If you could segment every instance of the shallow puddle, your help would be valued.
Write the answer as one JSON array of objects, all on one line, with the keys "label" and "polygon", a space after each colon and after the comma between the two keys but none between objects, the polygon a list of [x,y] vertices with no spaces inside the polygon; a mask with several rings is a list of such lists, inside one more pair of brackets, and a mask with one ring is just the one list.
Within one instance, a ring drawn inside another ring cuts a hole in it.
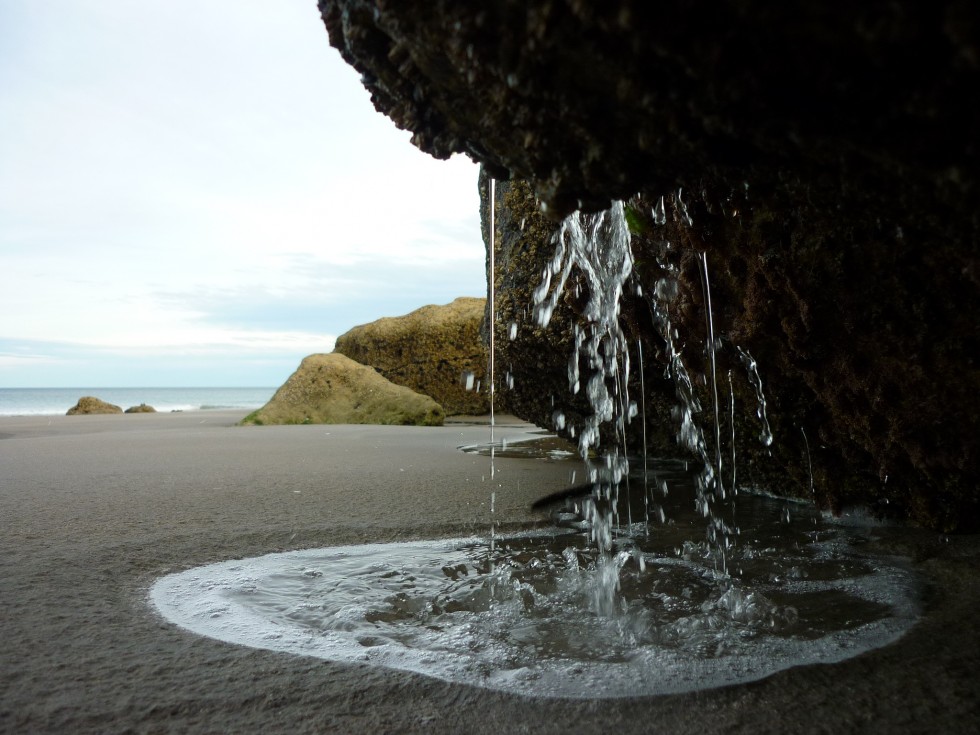
[{"label": "shallow puddle", "polygon": [[472,538],[312,549],[215,564],[164,577],[151,588],[151,600],[166,619],[194,632],[231,643],[339,661],[364,663],[420,673],[450,681],[535,696],[601,698],[665,694],[751,681],[795,665],[836,662],[895,640],[914,623],[918,613],[916,581],[900,560],[862,554],[862,531],[829,523],[805,507],[794,506],[789,524],[785,502],[745,495],[738,500],[742,532],[726,557],[730,575],[719,574],[716,553],[699,538],[697,517],[672,506],[669,523],[620,527],[612,556],[600,557],[580,532],[558,528],[497,539],[492,556],[485,540]]}]

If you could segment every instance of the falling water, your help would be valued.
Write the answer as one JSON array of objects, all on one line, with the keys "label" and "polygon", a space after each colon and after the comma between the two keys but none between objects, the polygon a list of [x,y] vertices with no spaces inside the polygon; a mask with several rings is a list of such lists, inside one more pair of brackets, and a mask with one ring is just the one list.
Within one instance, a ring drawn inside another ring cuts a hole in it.
[{"label": "falling water", "polygon": [[[619,322],[621,297],[634,265],[623,202],[615,202],[609,210],[595,214],[574,213],[563,221],[555,238],[555,254],[542,273],[542,281],[533,294],[535,316],[539,327],[547,326],[575,268],[580,280],[576,285],[577,293],[585,299],[573,327],[573,345],[568,365],[569,388],[574,393],[579,393],[584,378],[586,397],[591,411],[578,431],[579,453],[586,466],[588,479],[593,485],[591,498],[584,500],[582,509],[592,540],[599,550],[593,608],[604,615],[613,615],[622,559],[613,553],[614,528],[619,522],[620,486],[628,481],[629,467],[625,447],[628,395],[629,360],[626,338]],[[602,426],[611,424],[611,432],[623,439],[622,445],[602,446]]]},{"label": "falling water", "polygon": [[[495,480],[496,471],[495,462],[495,357],[496,348],[495,341],[496,306],[495,301],[496,286],[495,281],[495,247],[496,243],[495,224],[495,180],[490,176],[489,183],[489,262],[488,287],[490,324],[489,329],[489,396],[490,410],[489,431],[491,458],[490,462],[491,466],[490,474],[492,486]],[[490,502],[490,517],[491,515],[489,554],[492,564],[492,558],[495,552],[496,523],[496,491],[492,488]]]},{"label": "falling water", "polygon": [[[644,517],[650,519],[650,492],[648,480],[649,472],[647,431],[646,398],[645,371],[643,356],[642,340],[637,340],[637,350],[639,365],[640,393],[641,405],[641,426],[642,456],[643,460],[642,473],[644,493]],[[645,531],[649,534],[649,524],[645,525]]]},{"label": "falling water", "polygon": [[719,500],[725,500],[725,491],[722,479],[722,459],[720,417],[717,376],[716,357],[717,346],[715,337],[710,285],[706,253],[701,253],[700,257],[702,282],[704,294],[706,329],[706,350],[709,358],[711,393],[714,423],[715,453],[715,494]]},{"label": "falling water", "polygon": [[[730,495],[722,487],[721,423],[707,259],[701,256],[715,447],[711,453],[696,417],[702,411],[670,312],[679,292],[677,267],[665,259],[649,300],[655,328],[663,341],[663,360],[676,394],[677,441],[695,461],[646,460],[645,357],[638,342],[644,451],[642,530],[618,525],[621,504],[632,520],[633,502],[620,488],[631,476],[625,444],[604,445],[604,437],[626,438],[626,424],[637,412],[628,397],[629,353],[620,320],[620,300],[634,269],[623,202],[595,215],[575,214],[563,221],[534,299],[537,324],[547,325],[565,289],[574,288],[579,305],[568,366],[569,390],[584,393],[593,413],[575,426],[556,408],[553,423],[577,439],[577,453],[586,466],[591,495],[578,503],[583,514],[558,512],[554,529],[499,537],[496,528],[496,477],[494,328],[490,328],[490,539],[460,539],[317,549],[225,562],[164,577],[154,585],[150,596],[162,615],[186,628],[224,641],[340,661],[363,662],[509,692],[556,697],[619,697],[670,693],[750,681],[797,664],[838,661],[897,639],[918,615],[915,578],[898,562],[864,556],[848,536],[854,530],[827,524],[813,509],[796,511],[812,520],[806,531],[781,523],[789,509],[758,496],[740,495],[740,520],[753,529],[729,549],[733,526],[722,518],[732,507],[735,488],[734,433]],[[747,351],[739,351],[756,396],[763,445],[772,443],[758,367]],[[677,220],[690,226],[691,217],[679,190],[672,199]],[[663,197],[649,212],[655,225],[667,222]],[[495,314],[493,245],[491,241],[489,314]],[[532,442],[508,447],[505,453],[532,457]],[[729,372],[731,428],[734,432],[735,395]],[[692,542],[690,534],[707,523],[706,540]],[[650,503],[649,477],[660,492],[658,503]],[[491,239],[494,234],[494,185],[491,181]],[[517,336],[516,320],[507,327],[511,341]],[[551,444],[545,450],[554,460],[562,457]],[[651,517],[661,521],[652,534]]]},{"label": "falling water", "polygon": [[[715,356],[718,347],[714,332],[710,285],[706,254],[700,253],[698,259],[705,311],[706,338],[705,343],[709,366],[713,416],[714,452],[710,453],[702,428],[696,418],[703,411],[682,351],[683,339],[669,316],[680,294],[679,267],[671,258],[672,247],[665,240],[662,254],[657,259],[660,275],[653,286],[649,303],[655,330],[663,341],[666,366],[665,376],[673,383],[677,402],[673,410],[677,441],[681,448],[694,457],[698,469],[695,481],[695,505],[699,514],[706,520],[706,534],[715,568],[721,577],[727,577],[727,550],[737,529],[724,518],[732,513],[733,499],[725,492],[722,476],[722,465],[719,398],[717,391],[717,370]],[[686,227],[693,226],[693,219],[682,198],[682,192],[678,191],[672,198],[676,219]],[[668,222],[665,200],[662,196],[649,212],[654,225],[663,226]]]},{"label": "falling water", "polygon": [[756,415],[761,424],[759,440],[764,446],[772,446],[773,438],[766,412],[767,404],[756,361],[748,351],[739,347],[737,348],[742,364],[746,369],[749,381],[756,393],[757,405]]}]

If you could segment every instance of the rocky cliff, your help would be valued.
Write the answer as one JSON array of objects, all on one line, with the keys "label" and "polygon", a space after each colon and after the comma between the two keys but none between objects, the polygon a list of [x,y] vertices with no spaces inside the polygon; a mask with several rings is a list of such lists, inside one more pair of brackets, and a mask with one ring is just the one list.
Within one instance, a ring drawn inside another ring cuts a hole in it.
[{"label": "rocky cliff", "polygon": [[[483,381],[488,362],[487,350],[480,338],[480,326],[483,316],[485,299],[461,297],[446,305],[428,305],[400,317],[388,317],[351,329],[336,340],[335,351],[376,370],[390,381],[431,397],[450,414],[481,414],[489,412],[489,396]],[[467,375],[472,386],[467,389]]]},{"label": "rocky cliff", "polygon": [[[630,347],[629,396],[645,409],[647,446],[654,454],[683,455],[675,440],[677,393],[673,382],[665,378],[669,353],[656,323],[657,290],[669,289],[676,293],[668,309],[677,344],[695,380],[694,388],[703,409],[697,421],[710,433],[711,393],[702,256],[708,269],[726,458],[734,415],[739,483],[812,500],[832,510],[855,504],[942,528],[970,528],[976,521],[976,411],[980,387],[974,367],[973,317],[956,306],[971,295],[943,280],[949,273],[930,274],[926,263],[937,251],[907,253],[901,258],[886,244],[868,237],[853,240],[838,258],[826,258],[796,231],[804,225],[783,218],[784,236],[773,240],[758,235],[770,225],[774,212],[692,195],[686,200],[674,194],[665,198],[660,219],[660,201],[636,197],[627,202],[635,261],[619,319]],[[568,368],[573,324],[588,327],[580,312],[582,282],[573,275],[548,327],[537,327],[531,315],[532,293],[554,251],[555,224],[537,210],[530,186],[520,181],[497,184],[497,363],[514,365],[512,385],[500,389],[512,412],[565,434],[581,426],[588,407],[583,395],[569,392]],[[772,446],[763,443],[757,390],[746,363],[751,355],[762,383]],[[630,445],[637,449],[644,430],[643,413],[626,426]],[[929,281],[948,298],[939,298],[921,283]]]},{"label": "rocky cliff", "polygon": [[[776,443],[760,454],[750,420],[739,448],[776,492],[811,493],[826,507],[862,503],[942,529],[972,529],[980,520],[977,438],[980,409],[980,336],[975,315],[980,312],[980,147],[980,12],[967,0],[923,4],[909,0],[775,6],[758,0],[727,0],[705,8],[689,3],[507,1],[479,4],[437,0],[393,4],[363,0],[320,0],[331,43],[360,71],[378,109],[412,132],[415,145],[439,158],[463,151],[513,188],[501,188],[501,295],[504,319],[518,323],[511,362],[533,364],[541,382],[516,380],[510,409],[549,426],[557,407],[573,419],[580,406],[567,396],[567,352],[560,326],[535,333],[519,318],[529,290],[535,286],[554,224],[537,214],[563,215],[578,207],[597,211],[613,199],[627,199],[635,258],[634,283],[647,297],[666,276],[677,292],[671,315],[692,362],[704,357],[705,290],[699,268],[707,261],[723,375],[744,373],[737,347],[752,353],[762,371]],[[623,303],[623,330],[654,360],[664,355],[646,297]],[[653,413],[666,411],[674,398],[653,372],[648,389]],[[575,290],[563,300],[555,319],[576,319]],[[754,390],[733,380],[737,403],[751,407]]]}]

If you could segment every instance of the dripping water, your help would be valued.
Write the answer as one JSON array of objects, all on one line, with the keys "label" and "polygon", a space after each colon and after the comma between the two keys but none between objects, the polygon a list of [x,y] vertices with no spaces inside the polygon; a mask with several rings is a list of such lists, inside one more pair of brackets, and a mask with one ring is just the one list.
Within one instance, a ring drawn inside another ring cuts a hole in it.
[{"label": "dripping water", "polygon": [[[539,326],[547,327],[574,267],[584,282],[585,303],[573,328],[573,344],[568,363],[569,388],[574,395],[583,388],[592,413],[584,419],[578,433],[579,453],[588,468],[589,478],[596,486],[596,496],[615,504],[619,484],[629,471],[628,459],[619,447],[600,448],[603,424],[612,424],[612,434],[624,436],[628,400],[625,387],[628,379],[629,365],[625,336],[619,323],[620,300],[633,264],[629,233],[622,202],[617,202],[608,210],[594,215],[572,214],[562,222],[555,240],[555,254],[543,272],[541,282],[534,293],[534,315]],[[602,452],[597,463],[590,455],[593,450]],[[581,375],[583,364],[588,374]]]},{"label": "dripping water", "polygon": [[807,459],[807,463],[809,482],[809,489],[812,497],[815,493],[812,466],[809,443],[804,429],[801,426],[801,432],[803,436]]},{"label": "dripping water", "polygon": [[757,406],[756,415],[761,425],[759,440],[764,446],[769,447],[773,442],[773,437],[766,413],[767,404],[763,389],[761,378],[759,374],[757,362],[748,351],[738,347],[737,349],[742,363],[746,370],[748,379],[756,394]]},{"label": "dripping water", "polygon": [[[639,368],[641,411],[640,413],[641,423],[642,454],[643,464],[642,471],[644,495],[644,519],[650,519],[650,491],[648,481],[649,472],[647,431],[645,371],[643,356],[642,340],[637,339],[637,348]],[[645,523],[644,527],[646,534],[649,535],[649,524]]]},{"label": "dripping water", "polygon": [[736,472],[737,465],[736,460],[736,444],[735,421],[735,396],[731,370],[727,372],[730,398],[730,416],[729,414],[730,430],[731,478],[730,486],[733,497],[738,495],[738,491],[736,481],[737,477]]},{"label": "dripping water", "polygon": [[495,514],[495,498],[496,494],[494,486],[496,472],[495,461],[495,330],[496,323],[495,296],[496,289],[495,262],[496,235],[495,230],[495,178],[489,177],[489,258],[488,289],[490,322],[489,329],[489,401],[490,405],[489,434],[491,455],[490,460],[491,493],[490,504],[490,535],[489,552],[491,563],[495,550],[496,521]]},{"label": "dripping water", "polygon": [[[593,608],[603,615],[613,615],[622,559],[613,554],[614,531],[619,526],[620,488],[625,481],[627,500],[629,466],[625,445],[625,423],[629,418],[627,390],[629,363],[626,338],[619,321],[621,298],[633,268],[633,258],[623,202],[617,200],[608,210],[595,214],[574,213],[563,220],[554,240],[555,252],[533,294],[535,319],[540,327],[547,327],[574,268],[580,278],[575,294],[586,299],[572,328],[573,344],[568,363],[569,388],[574,395],[583,389],[592,413],[585,417],[578,432],[578,448],[592,487],[591,497],[581,502],[581,510],[588,524],[591,539],[598,549],[596,593],[593,598]],[[603,425],[609,425],[608,433],[620,438],[621,446],[602,447]],[[628,504],[627,524],[632,526],[632,510]]]},{"label": "dripping water", "polygon": [[[592,491],[583,508],[592,546],[587,546],[581,529],[499,537],[496,531],[495,342],[495,184],[490,179],[490,358],[490,540],[463,539],[313,550],[224,563],[163,578],[152,590],[153,601],[166,617],[191,630],[223,640],[342,661],[366,662],[515,693],[565,697],[602,697],[669,693],[751,680],[799,663],[836,661],[893,640],[915,621],[912,577],[896,567],[863,558],[840,532],[825,531],[783,539],[789,528],[773,536],[772,510],[765,499],[748,496],[749,516],[762,531],[729,552],[732,566],[738,567],[739,585],[728,576],[728,526],[722,519],[721,423],[707,258],[700,254],[716,444],[713,461],[696,417],[702,411],[669,312],[678,290],[676,265],[661,263],[665,275],[654,284],[650,306],[657,332],[663,338],[666,375],[674,382],[678,443],[698,458],[692,474],[686,462],[653,461],[652,473],[666,506],[669,482],[683,491],[672,496],[671,523],[639,541],[629,520],[625,534],[618,524],[619,486],[630,480],[624,426],[637,412],[628,395],[629,351],[619,320],[620,300],[634,264],[621,201],[600,215],[575,215],[561,224],[554,254],[535,293],[535,319],[546,326],[574,268],[584,299],[568,365],[569,389],[584,392],[594,413],[576,426],[556,408],[553,423],[575,437]],[[645,520],[655,513],[664,524],[664,507],[649,503],[644,351],[638,342]],[[747,351],[739,350],[756,393],[764,445],[772,443],[757,366]],[[682,506],[685,490],[694,491],[699,522],[708,519],[708,540],[695,544],[685,535],[696,521]],[[735,395],[729,370],[732,451],[731,498],[735,496]],[[692,224],[680,190],[673,198],[677,221]],[[666,223],[664,198],[650,211],[656,224]],[[602,447],[600,429],[624,442],[621,447]],[[830,594],[836,604],[822,604],[817,594]],[[516,338],[517,322],[510,322],[509,339]]]},{"label": "dripping water", "polygon": [[722,456],[720,418],[716,358],[716,347],[711,299],[711,294],[706,253],[701,253],[700,257],[702,284],[704,294],[707,340],[707,352],[709,359],[712,406],[713,410],[715,443],[715,497],[722,502],[725,498],[725,491],[722,479]]}]

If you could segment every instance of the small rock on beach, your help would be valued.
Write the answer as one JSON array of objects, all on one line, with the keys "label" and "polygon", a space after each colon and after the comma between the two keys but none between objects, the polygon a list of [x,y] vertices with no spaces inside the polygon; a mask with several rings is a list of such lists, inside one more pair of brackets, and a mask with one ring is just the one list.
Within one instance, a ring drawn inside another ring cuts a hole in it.
[{"label": "small rock on beach", "polygon": [[75,406],[69,409],[66,414],[67,416],[76,415],[109,414],[120,414],[124,412],[119,406],[105,402],[95,397],[89,396],[84,396],[79,399]]}]

